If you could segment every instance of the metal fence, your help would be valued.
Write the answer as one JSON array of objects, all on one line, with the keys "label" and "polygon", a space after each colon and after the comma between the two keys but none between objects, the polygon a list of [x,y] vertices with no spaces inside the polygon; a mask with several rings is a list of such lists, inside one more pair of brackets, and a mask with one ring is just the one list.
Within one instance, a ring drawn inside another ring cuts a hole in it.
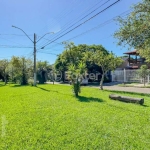
[{"label": "metal fence", "polygon": [[[139,77],[138,72],[138,70],[127,70],[123,69],[125,70],[116,70],[113,72],[114,71],[111,72],[112,78],[112,82],[132,82],[143,83],[143,79]],[[150,79],[150,75],[147,76],[145,81],[148,83],[149,83]]]}]

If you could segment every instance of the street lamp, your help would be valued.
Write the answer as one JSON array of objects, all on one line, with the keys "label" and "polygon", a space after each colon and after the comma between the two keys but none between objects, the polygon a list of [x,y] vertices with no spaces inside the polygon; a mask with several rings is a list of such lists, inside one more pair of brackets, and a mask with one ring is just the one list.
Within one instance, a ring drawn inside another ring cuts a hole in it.
[{"label": "street lamp", "polygon": [[32,41],[32,42],[34,45],[34,86],[36,86],[36,43],[38,42],[44,37],[48,34],[54,34],[54,32],[50,32],[45,34],[37,41],[36,40],[36,35],[34,32],[34,40],[33,40],[27,35],[25,31],[18,27],[12,25],[12,27],[13,27],[20,30],[27,36],[30,41]]},{"label": "street lamp", "polygon": [[35,43],[37,43],[38,42],[48,34],[54,34],[54,32],[49,32],[45,34]]}]

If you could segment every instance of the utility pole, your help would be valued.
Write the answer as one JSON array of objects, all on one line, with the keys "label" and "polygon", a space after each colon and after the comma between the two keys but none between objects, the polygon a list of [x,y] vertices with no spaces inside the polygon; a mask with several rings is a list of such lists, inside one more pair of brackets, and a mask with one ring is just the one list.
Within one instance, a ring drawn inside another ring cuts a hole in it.
[{"label": "utility pole", "polygon": [[36,34],[34,32],[34,86],[36,86]]},{"label": "utility pole", "polygon": [[34,45],[34,69],[33,67],[34,71],[34,86],[36,86],[36,45],[45,35],[50,34],[54,34],[54,32],[49,32],[45,34],[39,39],[38,40],[37,42],[36,39],[36,35],[34,32],[34,41],[27,35],[25,31],[18,27],[14,26],[11,26],[18,29],[22,31]]}]

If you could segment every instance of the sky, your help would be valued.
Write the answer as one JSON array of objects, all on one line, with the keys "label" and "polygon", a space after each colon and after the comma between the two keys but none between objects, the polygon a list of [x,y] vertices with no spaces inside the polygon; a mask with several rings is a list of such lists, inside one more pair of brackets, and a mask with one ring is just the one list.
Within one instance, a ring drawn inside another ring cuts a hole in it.
[{"label": "sky", "polygon": [[[9,59],[13,56],[24,56],[28,58],[33,59],[33,48],[34,32],[36,35],[36,41],[39,41],[36,43],[37,55],[37,60],[48,61],[51,65],[56,61],[57,55],[62,53],[64,49],[64,44],[62,43],[66,41],[75,43],[75,45],[82,44],[86,44],[90,45],[94,44],[98,45],[100,44],[104,46],[108,51],[112,51],[118,56],[122,56],[124,52],[128,51],[127,47],[125,48],[117,46],[117,40],[113,36],[114,32],[120,29],[116,21],[112,20],[114,17],[129,13],[131,6],[141,1],[142,0],[121,0],[117,3],[104,11],[103,10],[118,0],[20,0],[0,0],[0,59]],[[28,36],[28,38],[21,30],[12,27],[12,25],[17,27],[23,30]],[[44,46],[44,49],[40,49]],[[44,37],[40,39],[43,35]]]}]

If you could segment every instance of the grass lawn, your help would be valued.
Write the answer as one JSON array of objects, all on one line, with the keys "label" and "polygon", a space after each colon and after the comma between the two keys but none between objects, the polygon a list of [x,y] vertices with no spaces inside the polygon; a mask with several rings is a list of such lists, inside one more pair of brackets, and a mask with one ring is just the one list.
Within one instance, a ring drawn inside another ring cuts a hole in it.
[{"label": "grass lawn", "polygon": [[93,88],[83,87],[79,98],[75,98],[72,94],[71,87],[66,85],[38,85],[38,87],[8,85],[4,86],[0,85],[0,116],[1,121],[0,136],[0,150],[56,150],[88,150],[140,150],[150,150],[150,100],[149,96],[122,93],[122,95],[129,95],[135,97],[144,97],[145,101],[145,105],[143,106],[135,104],[131,104],[110,100],[107,96],[112,92],[104,91],[100,91],[99,89]]}]

